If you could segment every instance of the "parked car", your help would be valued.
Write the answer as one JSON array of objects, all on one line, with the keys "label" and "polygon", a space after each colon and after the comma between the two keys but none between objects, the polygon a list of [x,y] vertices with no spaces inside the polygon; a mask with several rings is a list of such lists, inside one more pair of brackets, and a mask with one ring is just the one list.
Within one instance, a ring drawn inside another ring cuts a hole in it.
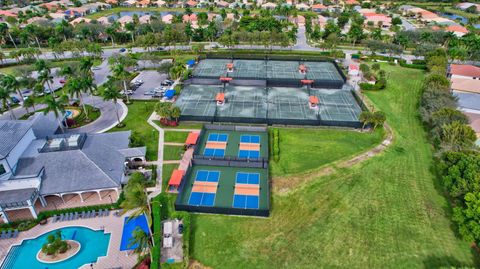
[{"label": "parked car", "polygon": [[148,90],[150,91],[146,91],[145,90],[144,95],[152,95],[152,96],[156,94],[156,91],[154,90]]},{"label": "parked car", "polygon": [[124,48],[122,48],[118,51],[122,53],[126,51],[126,49]]},{"label": "parked car", "polygon": [[158,87],[154,89],[155,92],[160,93],[165,93],[166,89],[165,87]]},{"label": "parked car", "polygon": [[[133,91],[129,90],[126,91],[127,95],[132,95],[133,93]],[[125,95],[125,91],[122,90],[120,93],[123,95]]]},{"label": "parked car", "polygon": [[20,101],[17,97],[13,96],[10,98],[12,103],[15,104],[21,103],[20,102]]},{"label": "parked car", "polygon": [[174,81],[167,79],[162,82],[166,83],[170,85],[173,85]]},{"label": "parked car", "polygon": [[97,66],[95,66],[91,68],[93,69],[91,70],[100,70],[101,68]]},{"label": "parked car", "polygon": [[24,90],[20,93],[24,94],[28,94],[31,93],[31,90],[27,89]]},{"label": "parked car", "polygon": [[184,228],[183,224],[179,224],[178,229],[178,233],[181,234],[183,233],[184,229]]},{"label": "parked car", "polygon": [[166,50],[162,47],[157,47],[156,50],[159,51],[163,51]]},{"label": "parked car", "polygon": [[64,84],[66,83],[65,79],[61,79],[60,78],[59,83]]}]

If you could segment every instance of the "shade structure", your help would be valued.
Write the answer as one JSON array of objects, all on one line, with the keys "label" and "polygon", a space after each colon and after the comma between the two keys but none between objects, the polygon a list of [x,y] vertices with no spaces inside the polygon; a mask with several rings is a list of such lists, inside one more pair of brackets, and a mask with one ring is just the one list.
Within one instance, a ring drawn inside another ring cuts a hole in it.
[{"label": "shade structure", "polygon": [[233,63],[229,63],[225,66],[229,69],[233,69],[234,65]]},{"label": "shade structure", "polygon": [[174,96],[176,91],[174,89],[170,89],[166,91],[164,95],[164,97],[168,98],[169,99],[170,99]]},{"label": "shade structure", "polygon": [[309,96],[309,103],[314,104],[318,104],[319,102],[319,98],[316,96]]},{"label": "shade structure", "polygon": [[305,65],[301,64],[300,66],[299,64],[299,70],[305,72],[307,69]]},{"label": "shade structure", "polygon": [[228,77],[220,77],[220,81],[224,82],[228,82],[232,80],[234,78]]},{"label": "shade structure", "polygon": [[185,144],[188,145],[195,145],[197,142],[199,135],[199,133],[197,132],[190,132],[186,140]]},{"label": "shade structure", "polygon": [[176,169],[175,169],[172,174],[169,181],[168,185],[173,186],[179,186],[182,180],[184,174],[184,170]]},{"label": "shade structure", "polygon": [[301,83],[304,84],[311,84],[315,81],[311,80],[303,79],[305,80],[301,80]]}]

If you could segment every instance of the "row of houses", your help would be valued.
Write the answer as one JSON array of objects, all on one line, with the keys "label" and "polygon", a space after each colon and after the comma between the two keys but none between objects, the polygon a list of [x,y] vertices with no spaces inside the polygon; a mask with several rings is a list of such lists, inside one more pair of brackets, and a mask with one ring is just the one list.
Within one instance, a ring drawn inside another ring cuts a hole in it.
[{"label": "row of houses", "polygon": [[412,18],[425,25],[430,26],[434,30],[443,30],[449,32],[453,32],[456,36],[460,37],[470,32],[463,26],[450,19],[442,17],[435,13],[422,8],[409,5],[403,5],[398,8],[402,13],[402,15],[408,18]]},{"label": "row of houses", "polygon": [[390,28],[391,24],[392,18],[384,14],[378,13],[377,13],[375,9],[357,9],[357,12],[361,14],[364,17],[365,21],[364,20],[365,25],[372,24],[372,22],[374,26],[380,26],[378,27],[383,28],[387,29]]},{"label": "row of houses", "polygon": [[466,10],[471,8],[472,6],[475,7],[476,11],[476,13],[480,13],[480,4],[476,3],[464,2],[463,3],[459,3],[455,6],[459,9],[466,11]]}]

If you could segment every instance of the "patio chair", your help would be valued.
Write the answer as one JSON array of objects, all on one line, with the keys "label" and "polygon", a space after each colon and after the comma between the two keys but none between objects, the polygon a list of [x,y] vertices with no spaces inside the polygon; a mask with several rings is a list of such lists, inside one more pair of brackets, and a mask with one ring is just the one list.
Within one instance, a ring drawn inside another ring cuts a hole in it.
[{"label": "patio chair", "polygon": [[83,220],[85,217],[85,213],[86,215],[85,211],[82,211],[81,216],[80,216]]},{"label": "patio chair", "polygon": [[99,218],[100,217],[103,217],[103,209],[100,209],[98,213]]},{"label": "patio chair", "polygon": [[86,217],[87,219],[91,217],[90,216],[91,212],[89,210],[86,214],[86,215],[85,219]]},{"label": "patio chair", "polygon": [[8,230],[7,235],[6,233],[5,239],[10,239],[12,235],[12,230]]},{"label": "patio chair", "polygon": [[109,210],[105,210],[104,212],[105,216],[109,216],[110,212]]},{"label": "patio chair", "polygon": [[0,236],[0,239],[5,239],[6,233],[7,232],[3,231],[2,232]]},{"label": "patio chair", "polygon": [[59,219],[58,221],[61,222],[64,220],[64,214],[60,214]]},{"label": "patio chair", "polygon": [[57,220],[57,215],[55,214],[52,218],[52,223],[53,223],[57,222],[58,218]]},{"label": "patio chair", "polygon": [[73,220],[73,213],[69,213],[68,221],[69,219],[69,221]]},{"label": "patio chair", "polygon": [[15,229],[13,233],[12,238],[14,238],[18,237],[19,232],[18,229]]},{"label": "patio chair", "polygon": [[74,214],[74,220],[77,220],[79,218],[79,214],[80,213],[76,212]]},{"label": "patio chair", "polygon": [[91,217],[94,218],[95,218],[96,214],[96,210],[93,210],[92,213]]}]

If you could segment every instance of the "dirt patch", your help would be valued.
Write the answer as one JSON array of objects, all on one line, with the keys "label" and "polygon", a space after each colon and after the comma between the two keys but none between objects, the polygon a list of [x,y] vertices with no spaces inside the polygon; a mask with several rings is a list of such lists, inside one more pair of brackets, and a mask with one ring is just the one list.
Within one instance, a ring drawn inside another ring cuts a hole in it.
[{"label": "dirt patch", "polygon": [[64,253],[60,253],[55,256],[45,254],[40,250],[38,254],[37,255],[37,259],[42,262],[47,263],[54,263],[66,260],[76,255],[80,250],[81,246],[79,242],[71,240],[67,240],[67,244],[69,245],[69,249]]},{"label": "dirt patch", "polygon": [[358,164],[379,154],[383,152],[393,141],[393,133],[390,127],[385,122],[384,127],[386,131],[386,136],[384,140],[380,144],[368,151],[355,156],[347,160],[337,162],[320,169],[298,175],[287,176],[283,177],[277,177],[272,179],[272,188],[274,193],[279,194],[286,194],[291,190],[297,188],[305,183],[320,177],[330,175],[334,173],[337,168],[346,168]]},{"label": "dirt patch", "polygon": [[188,267],[190,269],[211,269],[213,268],[209,267],[203,265],[199,262],[195,260],[190,260],[190,263]]}]

